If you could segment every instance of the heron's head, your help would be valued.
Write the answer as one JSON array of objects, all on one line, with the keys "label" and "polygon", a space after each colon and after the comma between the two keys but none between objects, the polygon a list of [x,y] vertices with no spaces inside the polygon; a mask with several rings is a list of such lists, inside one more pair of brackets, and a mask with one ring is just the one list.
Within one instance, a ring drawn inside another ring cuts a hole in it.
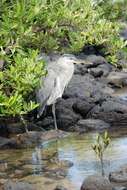
[{"label": "heron's head", "polygon": [[77,64],[85,62],[83,60],[76,58],[76,56],[72,54],[65,54],[60,57],[60,58],[62,62],[69,63]]}]

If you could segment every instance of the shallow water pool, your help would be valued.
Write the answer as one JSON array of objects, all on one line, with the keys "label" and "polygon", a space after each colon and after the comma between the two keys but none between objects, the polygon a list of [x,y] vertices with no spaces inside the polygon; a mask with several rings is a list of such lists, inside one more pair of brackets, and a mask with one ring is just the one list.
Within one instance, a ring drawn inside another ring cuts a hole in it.
[{"label": "shallow water pool", "polygon": [[[90,146],[95,142],[96,133],[88,133],[86,134],[78,135],[74,134],[70,136],[63,139],[52,142],[48,142],[34,149],[14,150],[8,150],[0,151],[1,159],[8,163],[8,168],[4,171],[5,177],[15,178],[14,174],[16,170],[23,169],[24,171],[27,169],[26,175],[45,175],[44,167],[52,167],[50,161],[54,155],[59,160],[68,160],[72,161],[74,165],[68,169],[67,175],[65,178],[69,179],[73,183],[77,189],[79,189],[83,180],[89,175],[96,173],[101,173],[100,164],[94,152]],[[111,141],[110,145],[105,153],[104,168],[107,174],[111,171],[115,170],[124,164],[127,164],[127,129],[120,129],[110,131]],[[20,174],[18,177],[20,178]],[[3,174],[2,177],[3,179]]]}]

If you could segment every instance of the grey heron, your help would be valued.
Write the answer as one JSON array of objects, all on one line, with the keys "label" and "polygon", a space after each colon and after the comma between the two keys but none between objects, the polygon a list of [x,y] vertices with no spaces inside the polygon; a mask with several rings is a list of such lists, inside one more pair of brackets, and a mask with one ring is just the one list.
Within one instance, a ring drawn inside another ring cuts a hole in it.
[{"label": "grey heron", "polygon": [[[65,54],[57,58],[57,60],[50,60],[49,57],[44,56],[44,59],[48,62],[47,65],[47,75],[46,77],[41,79],[41,83],[40,87],[37,91],[36,96],[37,102],[39,103],[38,118],[41,116],[44,110],[46,105],[52,105],[52,110],[54,121],[55,128],[56,130],[58,129],[57,126],[55,108],[55,104],[58,98],[61,98],[63,94],[65,87],[67,87],[67,86],[73,75],[74,71],[74,65],[73,63],[81,62],[81,59],[79,62],[78,59],[73,55]],[[42,58],[43,60],[43,55]]]}]

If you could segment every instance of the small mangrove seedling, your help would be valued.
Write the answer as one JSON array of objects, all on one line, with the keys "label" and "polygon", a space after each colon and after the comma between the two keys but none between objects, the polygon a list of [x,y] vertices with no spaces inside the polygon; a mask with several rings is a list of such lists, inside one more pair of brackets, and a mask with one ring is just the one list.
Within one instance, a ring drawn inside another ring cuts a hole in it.
[{"label": "small mangrove seedling", "polygon": [[92,148],[96,154],[100,161],[101,167],[101,173],[103,177],[105,175],[104,168],[104,153],[110,143],[110,139],[109,135],[107,131],[106,131],[102,134],[98,134],[96,140],[95,144],[92,145]]}]

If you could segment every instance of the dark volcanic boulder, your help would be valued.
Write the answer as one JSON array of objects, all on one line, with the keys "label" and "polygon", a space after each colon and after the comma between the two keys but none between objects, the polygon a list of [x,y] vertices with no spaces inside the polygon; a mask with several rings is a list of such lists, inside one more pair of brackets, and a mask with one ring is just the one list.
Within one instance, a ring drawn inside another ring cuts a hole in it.
[{"label": "dark volcanic boulder", "polygon": [[84,100],[80,99],[77,98],[77,99],[73,105],[73,110],[77,113],[78,113],[84,117],[86,117],[86,116],[88,113],[95,105],[94,103],[88,101],[88,99],[85,100],[84,98]]},{"label": "dark volcanic boulder", "polygon": [[84,63],[82,64],[77,64],[75,65],[75,69],[74,74],[79,75],[86,75],[84,74],[88,73],[88,71]]},{"label": "dark volcanic boulder", "polygon": [[4,184],[3,190],[35,190],[35,188],[33,184],[32,185],[28,183],[24,182],[14,182],[10,180],[8,181]]},{"label": "dark volcanic boulder", "polygon": [[60,185],[56,186],[57,187],[53,190],[68,190],[66,188]]},{"label": "dark volcanic boulder", "polygon": [[102,64],[97,67],[99,69],[102,71],[103,71],[103,76],[106,77],[113,69],[114,71],[114,67],[111,65],[107,63],[108,64]]},{"label": "dark volcanic boulder", "polygon": [[[7,127],[9,135],[10,134],[19,134],[27,132],[26,131],[23,123],[19,122],[14,122],[16,123],[9,123]],[[28,123],[27,121],[27,125],[28,131],[42,131],[42,128],[31,122],[32,123]]]},{"label": "dark volcanic boulder", "polygon": [[86,55],[94,55],[92,54],[99,55],[103,55],[104,54],[103,49],[104,48],[103,45],[85,45],[82,50],[82,52]]},{"label": "dark volcanic boulder", "polygon": [[92,54],[94,55],[91,55],[87,56],[86,60],[94,64],[93,65],[92,67],[95,67],[101,64],[107,64],[107,62],[105,58],[101,56],[97,55],[99,56]]},{"label": "dark volcanic boulder", "polygon": [[0,123],[0,136],[3,137],[7,137],[9,133],[8,129],[6,124],[4,124]]},{"label": "dark volcanic boulder", "polygon": [[85,76],[75,75],[73,77],[64,93],[63,97],[68,98],[73,98],[88,99],[89,102],[89,99],[87,98],[92,98],[94,102],[101,98],[102,98],[103,95],[112,93],[114,91],[106,85],[108,84],[103,83],[105,82],[96,81],[92,75],[86,74]]},{"label": "dark volcanic boulder", "polygon": [[111,126],[109,124],[101,120],[97,119],[82,119],[78,121],[75,128],[76,128],[76,130],[80,132],[81,131],[82,133],[82,130],[88,131],[95,130],[99,130],[97,131],[109,128]]},{"label": "dark volcanic boulder", "polygon": [[109,178],[111,182],[115,182],[116,184],[119,183],[117,184],[121,183],[126,184],[127,187],[127,165],[125,165],[127,164],[123,165],[120,169],[110,173],[109,176]]},{"label": "dark volcanic boulder", "polygon": [[99,77],[103,76],[106,77],[112,70],[112,66],[109,64],[102,64],[100,65],[95,68],[93,68],[89,69],[90,74],[91,74],[95,77]]},{"label": "dark volcanic boulder", "polygon": [[127,72],[122,72],[124,71],[118,72],[114,72],[114,71],[110,73],[107,78],[108,82],[108,83],[113,84],[113,85],[118,87],[127,86]]},{"label": "dark volcanic boulder", "polygon": [[66,130],[69,130],[69,127],[73,126],[81,117],[81,116],[74,113],[73,110],[68,109],[63,107],[64,108],[59,109],[59,111],[57,113],[57,120],[58,128]]},{"label": "dark volcanic boulder", "polygon": [[99,68],[91,68],[90,70],[90,74],[94,76],[95,78],[103,76],[103,70]]},{"label": "dark volcanic boulder", "polygon": [[80,190],[112,190],[112,186],[109,180],[105,177],[100,176],[96,175],[92,175],[94,176],[90,176],[85,179],[82,185]]},{"label": "dark volcanic boulder", "polygon": [[127,122],[127,102],[117,99],[119,98],[112,97],[108,97],[103,101],[99,103],[101,104],[96,105],[89,113],[87,116],[89,118],[102,119],[102,117],[104,121],[109,123],[113,126],[126,126]]},{"label": "dark volcanic boulder", "polygon": [[15,139],[11,139],[2,137],[0,137],[0,149],[2,149],[6,148],[4,149],[9,148],[17,148],[18,147]]},{"label": "dark volcanic boulder", "polygon": [[92,76],[88,75],[82,76],[78,75],[74,75],[67,88],[67,90],[66,88],[63,96],[63,97],[68,98],[78,98],[82,99],[90,97],[93,90],[92,81],[94,81],[94,78]]},{"label": "dark volcanic boulder", "polygon": [[58,128],[66,130],[69,130],[69,127],[73,126],[81,117],[80,115],[75,113],[72,108],[73,104],[75,103],[76,99],[71,98],[66,100],[62,99],[60,99],[62,100],[58,102],[56,106],[57,120]]},{"label": "dark volcanic boulder", "polygon": [[127,172],[123,172],[121,169],[120,171],[112,172],[110,174],[110,180],[111,182],[120,183],[125,183],[126,182],[127,184]]},{"label": "dark volcanic boulder", "polygon": [[38,127],[39,126],[41,129],[45,130],[46,129],[54,129],[54,121],[52,116],[48,116],[44,118],[40,121],[39,121],[36,123]]}]

